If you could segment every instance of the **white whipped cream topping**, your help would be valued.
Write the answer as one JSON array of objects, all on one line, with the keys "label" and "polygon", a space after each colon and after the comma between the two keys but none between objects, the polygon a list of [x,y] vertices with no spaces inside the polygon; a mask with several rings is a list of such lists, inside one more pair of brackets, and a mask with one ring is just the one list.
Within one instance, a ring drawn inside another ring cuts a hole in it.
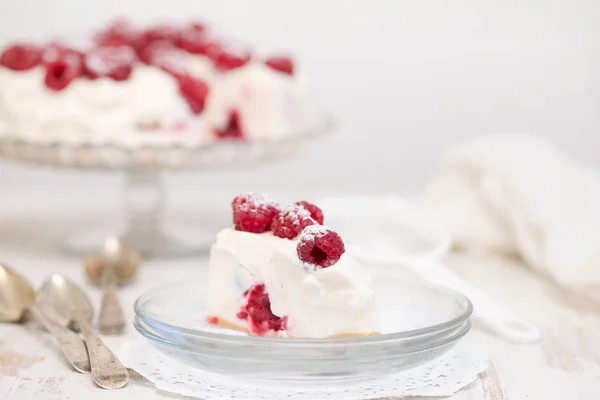
[{"label": "white whipped cream topping", "polygon": [[[243,132],[248,140],[301,133],[310,126],[316,114],[310,104],[305,75],[296,72],[293,77],[271,69],[260,62],[253,62],[241,68],[225,73],[217,73],[208,57],[186,54],[185,67],[192,76],[202,79],[210,85],[205,111],[200,115],[194,115],[179,91],[177,82],[172,76],[158,68],[138,64],[127,81],[117,82],[105,77],[94,80],[76,79],[66,88],[58,92],[48,89],[44,83],[44,68],[40,66],[28,71],[14,71],[0,66],[0,134],[15,135],[37,142],[67,141],[72,142],[107,142],[133,146],[141,144],[171,142],[196,145],[202,142],[216,140],[213,129],[226,127],[232,108],[238,111]],[[189,127],[184,133],[160,132],[140,132],[139,126],[161,125],[165,127],[183,122]]]},{"label": "white whipped cream topping", "polygon": [[270,297],[272,311],[275,315],[288,317],[288,329],[286,334],[292,337],[322,338],[345,333],[371,333],[380,331],[374,296],[367,271],[345,253],[336,264],[328,268],[318,269],[299,260],[296,249],[297,241],[278,238],[270,233],[254,234],[227,228],[218,233],[216,243],[212,246],[209,273],[209,288],[208,313],[244,326],[245,322],[235,317],[243,301],[242,293],[254,283],[263,282]]},{"label": "white whipped cream topping", "polygon": [[67,139],[84,135],[97,135],[117,137],[138,132],[137,125],[159,123],[166,125],[189,120],[194,117],[186,102],[179,93],[178,84],[174,78],[160,69],[138,64],[127,81],[117,82],[105,77],[94,80],[76,79],[64,90],[56,92],[49,89],[44,85],[44,71],[42,67],[37,67],[29,71],[20,72],[0,67],[0,117],[4,122],[5,129],[12,133],[17,132],[25,136],[52,139]]},{"label": "white whipped cream topping", "polygon": [[315,115],[309,99],[307,80],[304,74],[295,72],[294,77],[274,70],[260,62],[252,62],[245,66],[216,76],[213,87],[209,96],[205,112],[207,136],[214,139],[214,129],[223,128],[227,126],[231,110],[235,109],[238,113],[241,127],[246,137],[250,139],[283,136],[301,132],[312,122],[310,118]]}]

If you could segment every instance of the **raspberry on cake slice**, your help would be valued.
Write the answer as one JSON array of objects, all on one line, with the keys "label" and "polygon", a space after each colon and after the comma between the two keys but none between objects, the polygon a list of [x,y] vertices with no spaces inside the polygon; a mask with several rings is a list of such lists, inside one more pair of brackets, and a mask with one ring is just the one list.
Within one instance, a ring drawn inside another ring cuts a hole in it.
[{"label": "raspberry on cake slice", "polygon": [[279,211],[279,205],[276,201],[266,194],[254,193],[248,193],[236,196],[232,201],[233,219],[236,229],[247,232],[256,233],[261,233],[270,229],[273,219]]},{"label": "raspberry on cake slice", "polygon": [[298,201],[293,204],[304,207],[308,212],[309,210],[310,215],[318,224],[323,225],[324,221],[324,218],[322,210],[317,206],[309,202],[305,201]]},{"label": "raspberry on cake slice", "polygon": [[317,224],[316,220],[312,218],[310,211],[300,205],[295,204],[288,207],[277,215],[273,220],[272,225],[273,235],[283,238],[292,239],[297,237],[303,229],[311,225]]},{"label": "raspberry on cake slice", "polygon": [[319,224],[306,207],[296,203],[280,212],[278,203],[267,195],[250,193],[238,196],[231,202],[235,227],[222,229],[212,247],[209,268],[208,315],[205,320],[210,324],[246,332],[251,335],[308,338],[372,335],[380,332],[379,321],[369,275],[365,269],[345,253],[344,240],[334,231]]},{"label": "raspberry on cake slice", "polygon": [[345,246],[340,236],[335,232],[321,225],[313,225],[305,228],[301,233],[297,247],[298,256],[301,260],[318,268],[327,268],[337,263],[345,251]]},{"label": "raspberry on cake slice", "polygon": [[249,331],[254,334],[259,335],[270,332],[286,331],[287,327],[287,316],[280,317],[276,316],[272,313],[270,301],[268,294],[266,291],[264,283],[258,283],[253,285],[243,293],[244,298],[244,302],[236,316],[238,319],[246,321]]}]

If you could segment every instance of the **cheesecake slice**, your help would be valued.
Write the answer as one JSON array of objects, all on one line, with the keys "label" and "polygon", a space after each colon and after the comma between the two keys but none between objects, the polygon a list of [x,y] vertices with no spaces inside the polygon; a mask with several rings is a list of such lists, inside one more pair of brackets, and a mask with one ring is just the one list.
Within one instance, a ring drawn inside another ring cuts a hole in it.
[{"label": "cheesecake slice", "polygon": [[369,275],[364,268],[344,252],[343,242],[337,233],[321,225],[312,217],[317,208],[309,203],[297,204],[280,211],[277,204],[264,195],[249,194],[237,197],[233,204],[235,228],[226,228],[219,233],[212,247],[209,266],[208,323],[245,332],[251,335],[302,338],[319,338],[373,335],[380,332],[378,315]]}]

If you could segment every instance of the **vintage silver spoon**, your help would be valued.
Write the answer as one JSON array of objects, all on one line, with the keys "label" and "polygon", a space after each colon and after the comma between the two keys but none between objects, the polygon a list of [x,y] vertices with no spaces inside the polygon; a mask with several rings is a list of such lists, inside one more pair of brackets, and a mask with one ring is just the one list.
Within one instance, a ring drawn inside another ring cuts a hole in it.
[{"label": "vintage silver spoon", "polygon": [[106,334],[120,334],[124,331],[125,325],[125,318],[117,294],[117,285],[123,284],[130,281],[134,276],[140,261],[140,255],[123,241],[115,237],[110,237],[105,241],[104,250],[102,253],[87,255],[84,259],[84,267],[87,275],[92,282],[101,286],[103,293],[101,308],[99,313],[98,326],[101,333]]},{"label": "vintage silver spoon", "polygon": [[91,327],[89,322],[93,316],[93,307],[89,299],[83,290],[73,282],[59,275],[52,275],[44,283],[38,294],[38,302],[43,310],[61,322],[67,323],[73,323],[73,327],[81,331],[88,350],[92,377],[95,383],[99,386],[106,389],[117,389],[126,385],[129,380],[129,375],[127,370]]},{"label": "vintage silver spoon", "polygon": [[90,373],[90,363],[86,347],[80,336],[68,328],[49,318],[36,303],[36,295],[32,286],[28,280],[6,265],[0,263],[0,320],[4,322],[17,322],[21,320],[25,312],[28,312],[42,324],[54,338],[58,343],[63,354],[75,370],[84,373]]}]

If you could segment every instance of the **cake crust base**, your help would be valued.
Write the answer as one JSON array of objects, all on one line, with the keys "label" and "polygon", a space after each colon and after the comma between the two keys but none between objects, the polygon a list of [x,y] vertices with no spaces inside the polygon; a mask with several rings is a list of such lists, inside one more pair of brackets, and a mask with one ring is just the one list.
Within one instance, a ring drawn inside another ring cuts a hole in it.
[{"label": "cake crust base", "polygon": [[[209,315],[205,319],[209,324],[221,327],[222,328],[235,330],[250,334],[249,330],[241,325],[232,322],[218,317]],[[380,332],[369,332],[367,333],[340,333],[328,336],[327,338],[337,338],[352,337],[373,336],[380,335]]]}]

